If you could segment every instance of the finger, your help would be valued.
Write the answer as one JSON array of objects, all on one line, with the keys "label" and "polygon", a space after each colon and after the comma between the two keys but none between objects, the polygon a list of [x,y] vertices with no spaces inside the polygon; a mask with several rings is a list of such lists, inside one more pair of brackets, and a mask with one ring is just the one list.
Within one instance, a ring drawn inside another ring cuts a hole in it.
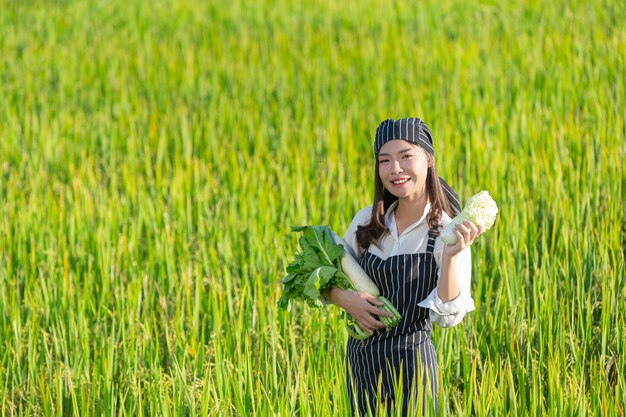
[{"label": "finger", "polygon": [[376,315],[376,316],[380,316],[393,317],[393,315],[391,312],[384,310],[376,308],[375,308],[371,310],[370,309],[370,313]]},{"label": "finger", "polygon": [[363,318],[362,320],[357,320],[357,323],[365,330],[370,333],[372,333],[377,330],[385,327],[385,325],[381,322],[377,320],[372,316],[368,316],[367,318]]},{"label": "finger", "polygon": [[372,332],[378,329],[385,327],[384,323],[377,318],[370,310],[378,311],[378,309],[372,308],[374,307],[369,308],[365,305],[364,308],[360,308],[352,313],[349,313],[360,326],[365,330],[369,332]]},{"label": "finger", "polygon": [[464,224],[470,231],[470,241],[473,241],[476,237],[478,234],[478,229],[475,223],[472,222],[468,220],[466,220],[465,219]]},{"label": "finger", "polygon": [[[393,314],[392,314],[388,311],[378,308],[383,303],[379,303],[381,304],[377,306],[371,305],[373,304],[365,305],[364,307],[366,312],[370,315],[376,320],[376,316],[380,316],[393,317]],[[381,301],[377,299],[376,299],[376,301]]]},{"label": "finger", "polygon": [[376,297],[366,293],[363,293],[364,295],[365,300],[372,305],[376,306],[380,306],[383,305],[382,301],[381,301]]},{"label": "finger", "polygon": [[468,220],[465,220],[463,224],[466,227],[471,231],[473,232],[477,232],[478,230],[478,228],[476,224]]},{"label": "finger", "polygon": [[465,240],[465,236],[458,230],[455,228],[454,232],[457,237],[457,245],[463,249],[467,244]]},{"label": "finger", "polygon": [[468,231],[463,234],[466,236],[465,242],[470,246],[478,234],[478,229],[475,223],[468,220],[463,221],[463,226]]},{"label": "finger", "polygon": [[384,305],[384,303],[377,298],[372,296],[374,298],[366,300],[371,303],[371,307],[366,310],[371,314],[372,314],[376,316],[380,316],[393,317],[392,313],[379,307],[385,306]]},{"label": "finger", "polygon": [[367,319],[369,326],[375,329],[383,328],[386,326],[385,325],[378,317],[372,313],[369,313]]},{"label": "finger", "polygon": [[384,323],[373,316],[371,316],[371,320],[370,322],[371,328],[373,328],[375,330],[379,329],[384,328],[386,327]]},{"label": "finger", "polygon": [[463,234],[469,232],[469,228],[463,223],[458,223],[460,224],[456,224],[455,228]]},{"label": "finger", "polygon": [[357,324],[366,332],[370,335],[372,335],[374,331],[374,330],[368,327],[365,323],[361,321],[357,321]]},{"label": "finger", "polygon": [[367,310],[369,311],[369,312],[377,316],[383,315],[389,317],[393,317],[392,313],[386,310],[381,309],[375,307],[379,307],[384,306],[384,304],[379,298],[366,293],[363,293],[367,296],[366,300],[374,307]]},{"label": "finger", "polygon": [[463,240],[466,244],[467,244],[470,237],[470,230],[462,224],[457,224],[456,226],[456,230],[460,233]]}]

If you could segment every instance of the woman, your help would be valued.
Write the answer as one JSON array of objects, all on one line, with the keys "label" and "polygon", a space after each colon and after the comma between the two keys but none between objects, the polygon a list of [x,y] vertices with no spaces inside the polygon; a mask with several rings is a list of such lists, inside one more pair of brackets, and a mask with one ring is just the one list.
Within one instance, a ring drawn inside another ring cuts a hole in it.
[{"label": "woman", "polygon": [[[362,416],[376,415],[376,403],[384,403],[389,414],[393,405],[402,403],[403,415],[412,415],[425,407],[433,407],[437,414],[437,359],[430,336],[431,321],[443,327],[450,327],[459,323],[467,312],[475,309],[470,293],[470,277],[471,263],[469,246],[483,230],[468,221],[456,226],[457,244],[446,245],[438,238],[439,232],[461,208],[455,193],[437,174],[431,132],[419,118],[387,119],[377,127],[374,148],[376,157],[374,205],[359,211],[352,221],[344,237],[360,264],[381,290],[381,295],[389,299],[403,316],[402,321],[393,329],[377,333],[363,341],[350,338],[347,347],[348,369],[347,384],[353,411]],[[378,308],[382,303],[368,294],[335,288],[326,294],[327,300],[347,311],[363,329],[371,333],[384,328],[384,324],[375,316],[390,314]]]}]

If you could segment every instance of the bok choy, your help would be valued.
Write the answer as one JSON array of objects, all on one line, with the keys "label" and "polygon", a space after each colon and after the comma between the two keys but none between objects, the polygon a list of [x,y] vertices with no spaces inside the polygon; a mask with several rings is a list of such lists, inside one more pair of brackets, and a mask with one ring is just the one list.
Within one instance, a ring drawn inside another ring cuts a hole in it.
[{"label": "bok choy", "polygon": [[[380,292],[376,286],[346,249],[347,245],[340,239],[326,226],[294,226],[291,231],[303,233],[299,240],[301,252],[296,254],[293,262],[289,264],[286,270],[288,275],[280,280],[284,290],[277,306],[283,309],[289,308],[291,300],[302,300],[312,307],[318,308],[323,306],[322,297],[323,292],[332,288],[340,288],[352,291],[365,292],[378,298],[384,304],[378,308],[392,313],[392,317],[381,316],[377,317],[389,328],[396,326],[401,320],[400,314],[388,300],[380,296]],[[361,340],[371,335],[359,326],[354,319],[345,313],[344,317],[347,330],[352,337]]]}]

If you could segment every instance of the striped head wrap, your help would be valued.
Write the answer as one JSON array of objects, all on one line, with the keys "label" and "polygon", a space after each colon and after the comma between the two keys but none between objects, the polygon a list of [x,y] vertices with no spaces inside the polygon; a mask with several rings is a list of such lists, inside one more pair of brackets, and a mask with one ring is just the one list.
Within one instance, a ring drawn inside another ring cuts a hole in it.
[{"label": "striped head wrap", "polygon": [[[377,156],[381,147],[390,140],[401,139],[415,144],[423,148],[429,154],[434,157],[434,151],[432,134],[424,122],[418,118],[403,118],[397,120],[387,119],[380,123],[376,131],[374,146],[374,152]],[[445,193],[451,205],[457,212],[461,212],[461,204],[457,194],[440,176],[439,179]]]},{"label": "striped head wrap", "polygon": [[398,139],[402,139],[416,144],[423,148],[432,156],[434,156],[434,152],[432,135],[429,129],[423,121],[417,118],[403,118],[395,121],[392,119],[388,119],[381,122],[376,131],[376,136],[374,146],[374,151],[377,156],[380,149],[387,141]]}]

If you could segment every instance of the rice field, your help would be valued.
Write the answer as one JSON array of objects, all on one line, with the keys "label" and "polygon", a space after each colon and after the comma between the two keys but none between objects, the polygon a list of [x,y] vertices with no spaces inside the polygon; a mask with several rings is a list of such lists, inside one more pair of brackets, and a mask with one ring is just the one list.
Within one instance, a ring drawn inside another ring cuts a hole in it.
[{"label": "rice field", "polygon": [[615,1],[347,1],[315,0],[305,3],[283,0],[217,2],[184,0],[0,0],[0,416],[349,416],[349,404],[344,383],[346,333],[334,306],[320,311],[295,304],[290,312],[278,311],[279,281],[298,246],[290,225],[325,224],[342,234],[357,211],[373,199],[373,140],[375,128],[386,117],[421,116],[433,132],[438,171],[464,199],[485,188],[500,205],[497,224],[474,245],[472,291],[477,307],[458,327],[434,330],[446,416],[624,416],[626,407],[626,212],[626,3]]}]

